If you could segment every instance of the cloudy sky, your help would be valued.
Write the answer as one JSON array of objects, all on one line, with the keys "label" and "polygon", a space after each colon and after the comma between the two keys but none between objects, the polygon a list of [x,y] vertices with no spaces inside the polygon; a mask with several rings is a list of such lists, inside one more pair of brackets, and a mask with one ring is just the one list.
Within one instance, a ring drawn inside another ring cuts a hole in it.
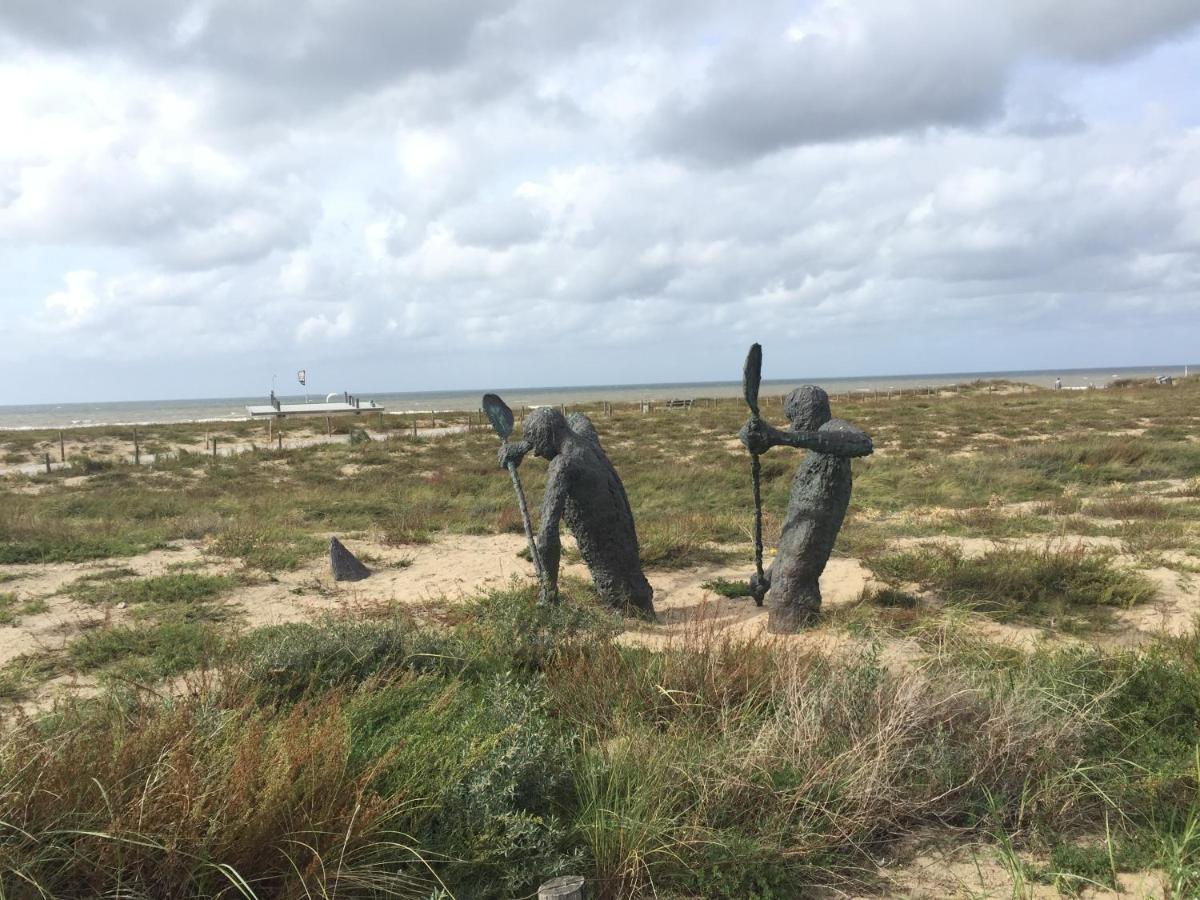
[{"label": "cloudy sky", "polygon": [[1189,0],[823,0],[792,2],[493,0],[2,0],[0,33],[0,403],[260,394],[305,366],[318,389],[362,391],[736,379],[747,344],[763,341],[768,378],[1200,362],[1200,2]]}]

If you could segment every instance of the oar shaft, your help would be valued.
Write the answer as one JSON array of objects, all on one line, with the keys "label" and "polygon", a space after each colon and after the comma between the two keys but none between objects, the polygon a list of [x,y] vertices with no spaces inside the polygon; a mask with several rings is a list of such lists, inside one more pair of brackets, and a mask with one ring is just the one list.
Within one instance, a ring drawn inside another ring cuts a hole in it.
[{"label": "oar shaft", "polygon": [[764,574],[762,562],[763,554],[762,521],[762,510],[761,489],[760,485],[761,473],[760,459],[758,454],[751,454],[751,463],[753,495],[755,510],[755,526],[754,530],[755,550],[755,560],[756,572],[760,583]]},{"label": "oar shaft", "polygon": [[539,581],[545,583],[545,574],[536,545],[526,499],[515,463],[509,462],[507,466],[517,497],[523,524],[530,550],[532,562]]}]

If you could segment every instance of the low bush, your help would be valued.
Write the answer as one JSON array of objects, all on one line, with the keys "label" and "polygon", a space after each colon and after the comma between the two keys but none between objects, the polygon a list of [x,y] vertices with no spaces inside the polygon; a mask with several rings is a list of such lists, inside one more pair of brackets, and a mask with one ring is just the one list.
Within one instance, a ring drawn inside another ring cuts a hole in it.
[{"label": "low bush", "polygon": [[87,603],[98,604],[113,604],[123,602],[130,604],[190,604],[218,597],[236,586],[237,580],[231,576],[181,572],[145,578],[129,578],[133,571],[126,569],[115,569],[83,577],[69,587],[72,596]]},{"label": "low bush", "polygon": [[998,547],[978,557],[969,557],[953,545],[938,545],[911,551],[881,555],[866,560],[873,572],[893,586],[912,582],[949,603],[964,605],[1004,620],[1020,618],[1041,620],[1111,607],[1128,607],[1149,601],[1156,595],[1154,586],[1143,574],[1114,565],[1110,556],[1077,545],[1072,547],[1033,549]]},{"label": "low bush", "polygon": [[[1075,647],[1027,654],[945,635],[923,667],[890,672],[871,650],[831,657],[761,640],[684,640],[655,651],[613,641],[613,618],[581,599],[559,608],[538,607],[531,591],[514,589],[467,604],[443,627],[402,620],[279,626],[250,633],[224,656],[218,669],[179,699],[106,695],[18,723],[0,743],[0,890],[17,897],[32,884],[53,896],[427,897],[436,892],[485,900],[525,895],[560,871],[586,873],[599,900],[657,894],[720,898],[801,896],[817,885],[854,885],[898,836],[941,825],[1038,836],[1048,847],[1085,847],[1084,836],[1108,815],[1120,864],[1162,868],[1186,897],[1196,882],[1190,857],[1200,816],[1196,755],[1200,740],[1200,638],[1195,633],[1134,654]],[[1098,855],[1059,849],[1050,855],[1064,885],[1103,878]],[[86,659],[108,665],[98,636]],[[139,651],[150,666],[161,646],[148,644]],[[136,636],[111,628],[105,641]]]}]

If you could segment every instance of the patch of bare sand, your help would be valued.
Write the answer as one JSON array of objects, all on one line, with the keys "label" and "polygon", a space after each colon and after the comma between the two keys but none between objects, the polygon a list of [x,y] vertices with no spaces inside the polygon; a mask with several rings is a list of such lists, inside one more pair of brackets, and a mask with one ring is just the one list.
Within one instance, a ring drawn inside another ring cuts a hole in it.
[{"label": "patch of bare sand", "polygon": [[[330,612],[350,613],[390,605],[435,608],[518,582],[533,583],[532,565],[517,554],[527,545],[522,534],[456,535],[425,545],[387,547],[365,538],[342,538],[352,552],[366,559],[373,575],[362,582],[335,583],[324,555],[295,570],[237,588],[224,598],[249,627],[315,619]],[[5,586],[21,600],[39,598],[48,603],[46,612],[20,618],[13,627],[0,628],[0,665],[30,650],[60,650],[82,630],[125,621],[130,611],[95,607],[67,597],[65,590],[75,579],[117,566],[130,568],[138,577],[161,575],[180,563],[213,573],[236,572],[237,563],[204,556],[199,542],[184,542],[175,550],[158,550],[132,558],[92,563],[4,567],[23,576]],[[660,620],[653,625],[633,624],[620,640],[652,648],[696,640],[766,638],[767,611],[746,598],[726,598],[701,586],[708,581],[745,579],[751,570],[748,547],[746,563],[649,572]],[[1115,613],[1116,624],[1097,640],[1132,646],[1162,632],[1178,634],[1190,628],[1200,613],[1200,580],[1164,567],[1145,570],[1159,590],[1156,602]],[[873,582],[870,573],[856,558],[832,558],[821,581],[825,609],[835,625],[769,639],[829,651],[859,646],[868,640],[836,625],[838,611],[849,611]],[[989,639],[1027,648],[1046,642],[1046,630],[972,617],[972,628]],[[898,549],[940,542],[956,545],[969,555],[979,555],[999,546],[1046,546],[1045,537],[1005,541],[943,537],[899,539],[891,544]],[[906,639],[888,639],[882,653],[892,663],[909,666],[922,652]],[[1115,540],[1082,536],[1054,542],[1112,548]],[[576,562],[563,566],[564,574],[588,578],[586,565]]]},{"label": "patch of bare sand", "polygon": [[1137,645],[1157,634],[1181,635],[1200,624],[1200,581],[1195,577],[1162,566],[1141,570],[1143,574],[1153,582],[1158,592],[1154,601],[1127,609],[1117,610],[1114,615],[1113,640],[1122,644]]},{"label": "patch of bare sand", "polygon": [[[1004,900],[1019,896],[1023,900],[1057,900],[1064,895],[1053,885],[1036,883],[1025,879],[1015,884],[1011,871],[1003,864],[998,848],[984,844],[962,843],[923,846],[911,858],[900,864],[883,866],[879,871],[880,889],[874,892],[841,896],[851,900],[877,900],[882,897],[912,900]],[[1158,900],[1165,897],[1161,874],[1153,871],[1119,874],[1117,891],[1101,887],[1086,887],[1074,895],[1084,900]]]},{"label": "patch of bare sand", "polygon": [[[649,572],[648,577],[655,590],[654,602],[658,615],[658,623],[627,631],[619,639],[629,644],[657,648],[673,643],[719,638],[747,639],[767,636],[767,607],[757,607],[749,597],[727,598],[701,585],[717,579],[746,580],[752,567],[744,564],[738,566],[713,566],[666,572]],[[870,574],[857,559],[835,558],[830,561],[820,581],[825,611],[832,611],[855,603],[871,580]],[[846,632],[835,629],[814,629],[799,634],[771,636],[781,641],[805,643],[814,647],[833,647],[853,640]]]},{"label": "patch of bare sand", "polygon": [[197,544],[189,541],[176,550],[157,550],[133,558],[98,562],[11,566],[3,568],[23,575],[10,588],[20,600],[42,599],[48,607],[46,611],[35,615],[23,616],[10,626],[0,628],[0,665],[28,652],[61,649],[75,635],[84,630],[107,624],[118,624],[126,619],[129,611],[115,608],[101,608],[80,602],[66,595],[65,589],[78,578],[116,567],[127,567],[141,577],[163,575],[173,564],[198,562],[202,558]]},{"label": "patch of bare sand", "polygon": [[[526,545],[525,536],[507,534],[482,536],[463,535],[446,538],[430,544],[393,548],[364,539],[340,538],[354,555],[365,558],[372,575],[363,581],[337,583],[332,578],[327,557],[317,559],[295,571],[278,575],[273,582],[243,587],[228,598],[243,610],[249,627],[311,619],[323,613],[392,604],[419,606],[455,602],[489,590],[508,586],[513,578],[533,580],[531,563],[517,555]],[[566,566],[565,571],[577,575],[575,566]]]}]

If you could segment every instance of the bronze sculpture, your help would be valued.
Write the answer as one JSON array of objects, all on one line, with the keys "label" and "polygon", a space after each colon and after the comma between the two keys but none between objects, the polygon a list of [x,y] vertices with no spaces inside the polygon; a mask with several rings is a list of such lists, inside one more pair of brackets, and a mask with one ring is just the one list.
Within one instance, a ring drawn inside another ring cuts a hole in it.
[{"label": "bronze sculpture", "polygon": [[[793,633],[816,618],[821,602],[819,580],[830,556],[849,503],[852,488],[851,459],[873,453],[871,437],[847,421],[832,418],[827,393],[816,385],[803,385],[787,396],[784,407],[792,428],[786,432],[763,422],[754,405],[750,419],[738,435],[755,459],[777,445],[808,449],[794,476],[776,557],[767,572],[751,577],[750,592],[759,602],[765,596],[769,608],[768,631],[775,633]],[[757,401],[757,383],[753,395]]]},{"label": "bronze sculpture", "polygon": [[540,407],[525,418],[522,442],[503,444],[498,455],[501,467],[519,466],[528,451],[550,461],[535,550],[543,571],[542,599],[557,603],[557,585],[561,547],[559,534],[560,522],[564,519],[574,535],[597,590],[605,602],[621,611],[647,618],[654,618],[653,590],[642,572],[632,511],[621,480],[601,446],[595,428],[586,416],[574,413],[570,424],[558,409]]}]

